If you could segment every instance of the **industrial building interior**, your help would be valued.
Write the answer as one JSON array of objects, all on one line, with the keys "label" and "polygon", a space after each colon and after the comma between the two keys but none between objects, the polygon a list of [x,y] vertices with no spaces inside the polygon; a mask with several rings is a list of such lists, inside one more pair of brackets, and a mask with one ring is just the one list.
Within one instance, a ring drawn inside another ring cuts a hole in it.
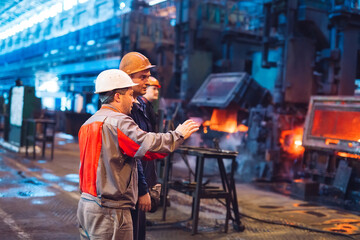
[{"label": "industrial building interior", "polygon": [[[79,127],[100,108],[98,95],[94,93],[94,82],[100,72],[107,69],[118,69],[121,58],[128,52],[135,51],[145,54],[156,68],[151,72],[161,83],[160,100],[156,103],[161,125],[160,130],[165,132],[190,117],[202,125],[196,139],[187,142],[194,148],[212,148],[237,152],[234,177],[237,183],[248,183],[255,188],[272,191],[296,198],[359,212],[360,192],[360,0],[60,0],[6,0],[0,2],[0,146],[22,156],[28,149],[28,137],[36,132],[36,124],[30,119],[47,119],[54,122],[55,129],[50,140],[54,146],[55,133],[66,133],[76,141]],[[186,178],[188,172],[178,174],[173,170],[173,177]],[[188,181],[177,181],[185,186]],[[214,172],[217,167],[207,167]],[[225,164],[227,171],[231,164]]]}]

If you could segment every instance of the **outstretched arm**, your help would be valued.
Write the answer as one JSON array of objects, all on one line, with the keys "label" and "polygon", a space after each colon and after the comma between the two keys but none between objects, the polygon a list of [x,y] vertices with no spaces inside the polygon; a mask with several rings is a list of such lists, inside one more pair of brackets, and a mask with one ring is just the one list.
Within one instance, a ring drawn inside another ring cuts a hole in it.
[{"label": "outstretched arm", "polygon": [[199,126],[194,121],[190,120],[185,121],[183,124],[179,125],[175,131],[170,131],[167,133],[149,133],[144,131],[139,128],[133,120],[129,117],[125,117],[123,120],[118,122],[117,131],[119,145],[123,153],[129,156],[145,160],[152,160],[162,158],[165,156],[165,153],[169,153],[174,151],[184,140],[191,136],[191,134],[198,130]]}]

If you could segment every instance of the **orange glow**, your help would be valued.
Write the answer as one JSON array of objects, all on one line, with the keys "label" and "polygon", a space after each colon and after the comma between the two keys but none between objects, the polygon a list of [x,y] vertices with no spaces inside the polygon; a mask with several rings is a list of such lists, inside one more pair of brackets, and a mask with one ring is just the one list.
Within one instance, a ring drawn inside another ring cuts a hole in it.
[{"label": "orange glow", "polygon": [[351,234],[357,231],[358,229],[358,227],[354,225],[358,225],[359,221],[358,219],[332,219],[327,221],[326,221],[322,224],[334,224],[334,226],[333,227],[325,228],[324,230],[328,231],[344,233],[345,234]]},{"label": "orange glow", "polygon": [[311,135],[313,136],[325,138],[340,139],[352,141],[358,141],[360,138],[360,131],[357,130],[360,128],[360,112],[350,111],[328,110],[318,109],[314,111],[313,126],[312,124]]},{"label": "orange glow", "polygon": [[242,124],[238,125],[237,131],[238,130],[240,132],[247,132],[248,131],[248,127]]},{"label": "orange glow", "polygon": [[334,139],[326,139],[325,142],[326,145],[331,145],[329,144],[336,145],[341,141]]},{"label": "orange glow", "polygon": [[358,228],[352,225],[348,224],[339,224],[335,226],[330,228],[325,228],[324,230],[333,232],[337,232],[347,234],[352,234],[358,230]]},{"label": "orange glow", "polygon": [[248,131],[248,127],[242,124],[238,125],[237,122],[237,111],[233,110],[230,110],[214,109],[210,120],[205,121],[203,124],[204,129],[204,133],[207,133],[208,129],[208,126],[211,130],[218,131],[231,133],[240,132],[246,132]]},{"label": "orange glow", "polygon": [[203,125],[203,129],[205,130],[203,130],[205,134],[208,132],[208,128],[210,125],[211,124],[209,120],[205,121],[202,125]]},{"label": "orange glow", "polygon": [[345,152],[336,152],[336,155],[342,157],[347,158],[360,159],[360,155],[347,153]]},{"label": "orange glow", "polygon": [[303,128],[299,127],[291,130],[285,130],[281,132],[281,135],[279,141],[281,145],[283,150],[292,155],[297,156],[301,155],[304,151],[304,147],[302,145]]}]

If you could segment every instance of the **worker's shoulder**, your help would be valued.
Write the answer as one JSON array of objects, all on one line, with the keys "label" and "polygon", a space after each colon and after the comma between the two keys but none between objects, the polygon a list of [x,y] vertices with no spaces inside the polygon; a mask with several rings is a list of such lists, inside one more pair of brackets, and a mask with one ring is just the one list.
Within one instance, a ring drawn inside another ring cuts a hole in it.
[{"label": "worker's shoulder", "polygon": [[104,115],[104,122],[108,124],[110,124],[115,126],[124,125],[126,122],[127,124],[128,125],[135,124],[134,120],[129,116],[125,114],[117,112],[111,112],[111,113]]},{"label": "worker's shoulder", "polygon": [[90,117],[83,125],[92,124],[90,123],[98,122],[109,123],[113,125],[117,125],[119,121],[133,121],[132,118],[125,114],[118,112],[105,109],[100,109],[100,110]]}]

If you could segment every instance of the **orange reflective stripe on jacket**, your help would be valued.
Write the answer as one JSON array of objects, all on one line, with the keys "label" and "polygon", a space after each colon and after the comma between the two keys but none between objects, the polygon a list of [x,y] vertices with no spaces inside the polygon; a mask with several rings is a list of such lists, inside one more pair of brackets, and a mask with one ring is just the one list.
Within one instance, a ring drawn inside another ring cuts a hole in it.
[{"label": "orange reflective stripe on jacket", "polygon": [[97,196],[96,181],[97,177],[97,173],[98,163],[100,156],[102,144],[102,128],[103,122],[94,122],[94,123],[82,126],[79,132],[80,161],[79,181],[81,193],[82,192],[88,193],[94,196]]},{"label": "orange reflective stripe on jacket", "polygon": [[[140,146],[140,145],[131,139],[118,129],[117,130],[118,136],[118,140],[120,148],[123,154],[125,154],[131,157],[134,157]],[[167,156],[169,154],[165,153],[157,153],[149,151],[147,151],[145,155],[142,159],[142,160],[149,161],[157,159],[161,159]]]},{"label": "orange reflective stripe on jacket", "polygon": [[166,157],[167,156],[169,155],[166,153],[157,153],[148,151],[142,159],[142,160],[149,161],[156,159],[161,159]]},{"label": "orange reflective stripe on jacket", "polygon": [[131,157],[134,157],[140,146],[140,145],[136,143],[127,136],[122,132],[118,129],[117,130],[119,146],[122,153],[127,155]]}]

